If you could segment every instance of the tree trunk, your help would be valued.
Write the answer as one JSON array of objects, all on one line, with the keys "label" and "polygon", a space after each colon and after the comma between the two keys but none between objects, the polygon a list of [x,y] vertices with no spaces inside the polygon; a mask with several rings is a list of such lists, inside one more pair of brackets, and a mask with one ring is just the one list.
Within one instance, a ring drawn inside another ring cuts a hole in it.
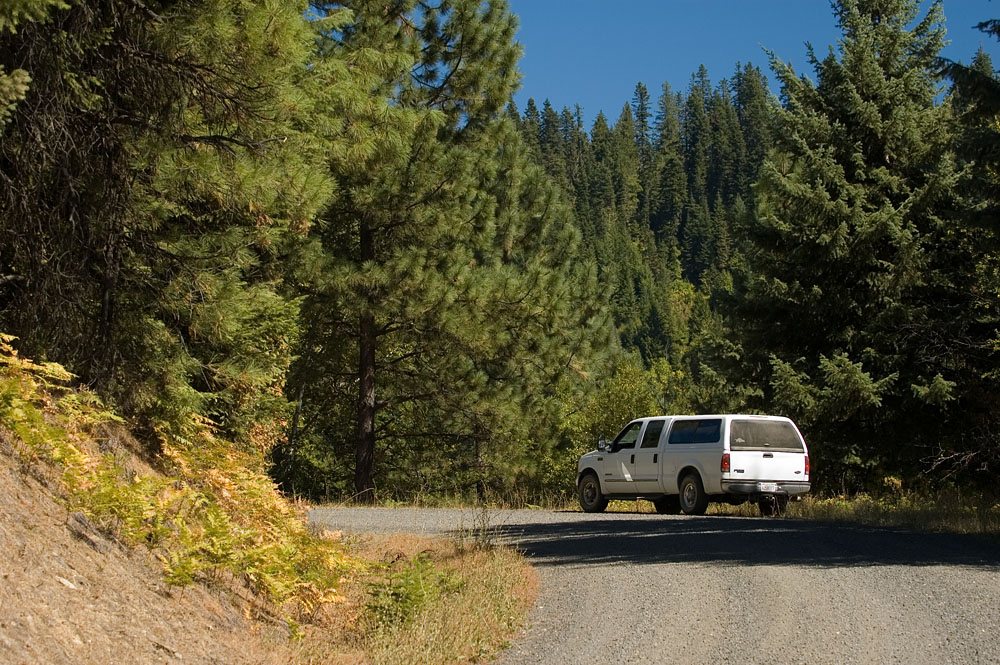
[{"label": "tree trunk", "polygon": [[300,421],[306,383],[302,382],[299,388],[295,407],[288,436],[284,444],[280,443],[273,448],[271,453],[274,477],[283,492],[290,495],[295,496],[294,473],[296,465]]},{"label": "tree trunk", "polygon": [[[374,479],[375,419],[375,376],[376,326],[373,311],[374,297],[370,292],[367,297],[369,309],[361,314],[359,322],[359,367],[358,371],[359,391],[357,410],[356,445],[356,464],[354,482],[355,495],[354,500],[359,503],[372,504],[375,498]],[[361,262],[374,260],[374,241],[372,231],[366,220],[362,219],[360,225],[360,246]]]},{"label": "tree trunk", "polygon": [[355,500],[359,503],[374,503],[374,484],[373,480],[374,462],[375,432],[375,329],[374,316],[370,314],[363,314],[360,319],[359,354],[359,395],[357,416],[355,485]]},{"label": "tree trunk", "polygon": [[108,260],[101,282],[101,306],[98,324],[98,342],[95,346],[97,355],[96,362],[97,367],[94,379],[101,386],[110,384],[115,373],[115,364],[116,356],[114,338],[114,328],[116,313],[116,302],[119,268],[116,257],[112,256]]}]

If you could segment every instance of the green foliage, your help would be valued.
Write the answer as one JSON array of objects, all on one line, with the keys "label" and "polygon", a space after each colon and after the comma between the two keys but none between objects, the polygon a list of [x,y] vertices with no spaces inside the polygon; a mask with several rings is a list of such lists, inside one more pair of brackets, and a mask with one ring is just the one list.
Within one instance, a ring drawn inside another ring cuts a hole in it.
[{"label": "green foliage", "polygon": [[596,390],[582,408],[575,408],[567,417],[566,430],[576,449],[591,450],[599,437],[610,439],[632,419],[658,412],[657,394],[646,373],[634,358],[625,358],[606,382]]},{"label": "green foliage", "polygon": [[824,498],[808,497],[804,501],[790,504],[788,516],[816,520],[846,521],[879,526],[901,527],[922,531],[934,531],[998,535],[1000,531],[1000,506],[994,495],[969,496],[952,487],[933,492],[906,489],[898,477],[885,477],[876,493],[862,493],[851,496],[839,495]]},{"label": "green foliage", "polygon": [[927,385],[921,385],[915,384],[911,386],[915,396],[927,404],[935,407],[942,408],[948,403],[955,399],[954,390],[958,384],[944,379],[941,374],[937,374]]},{"label": "green foliage", "polygon": [[883,404],[883,396],[892,389],[897,378],[896,373],[875,381],[860,363],[854,363],[844,354],[837,354],[831,360],[821,355],[814,374],[820,378],[815,381],[810,374],[795,369],[795,365],[801,366],[805,364],[804,357],[793,363],[784,362],[775,356],[771,357],[772,376],[771,381],[774,403],[782,412],[793,415],[801,424],[812,425],[833,419],[863,418],[877,411]]},{"label": "green foliage", "polygon": [[[771,356],[770,361],[772,372],[770,386],[773,392],[774,403],[778,412],[787,414],[802,425],[808,425],[817,411],[818,391],[811,383],[809,375],[796,370],[792,363],[783,361],[775,356]],[[801,362],[805,362],[804,357]]]},{"label": "green foliage", "polygon": [[30,83],[30,77],[24,70],[16,69],[9,74],[5,74],[4,69],[0,65],[0,130],[6,124],[17,103],[25,97]]},{"label": "green foliage", "polygon": [[45,21],[53,10],[67,9],[70,5],[62,0],[6,0],[0,11],[0,32],[7,31],[16,32],[19,24],[31,21]]},{"label": "green foliage", "polygon": [[[1000,87],[990,57],[980,48],[969,66],[938,61],[954,84],[950,97],[958,123],[955,144],[958,162],[965,166],[958,188],[962,201],[950,218],[947,232],[940,237],[936,269],[946,278],[935,298],[941,309],[935,325],[936,340],[946,340],[941,371],[932,378],[925,376],[910,385],[915,398],[940,410],[962,435],[946,434],[939,438],[933,466],[936,471],[976,480],[984,490],[994,487],[992,476],[1000,463],[995,431],[998,351],[997,332],[1000,328],[997,260],[998,240],[996,222],[1000,196],[997,149],[1000,144]],[[988,20],[977,26],[984,32],[998,38],[996,20]]]},{"label": "green foliage", "polygon": [[561,424],[560,443],[543,466],[541,477],[543,493],[549,497],[572,495],[575,486],[577,461],[581,455],[595,448],[599,438],[610,440],[632,419],[657,414],[682,414],[691,412],[689,400],[689,382],[683,371],[675,369],[665,360],[657,360],[649,370],[644,370],[640,360],[633,356],[622,356],[608,377],[596,381],[587,395],[562,398],[564,413]]},{"label": "green foliage", "polygon": [[383,625],[403,624],[411,620],[429,603],[436,601],[442,596],[460,591],[464,585],[463,580],[453,571],[436,567],[430,556],[424,553],[420,553],[407,561],[401,569],[389,573],[386,580],[372,584],[367,609],[376,624]]},{"label": "green foliage", "polygon": [[[712,82],[702,66],[681,94],[664,85],[655,110],[642,82],[614,121],[600,113],[588,132],[581,111],[529,100],[522,117],[509,101],[519,82],[516,20],[504,2],[268,1],[172,2],[12,0],[0,9],[0,207],[0,322],[31,356],[60,362],[183,466],[253,469],[238,480],[254,486],[268,452],[284,489],[316,496],[503,495],[564,490],[575,455],[634,416],[655,412],[758,411],[786,413],[798,419],[831,486],[933,469],[987,482],[996,463],[1000,267],[996,264],[1000,90],[990,60],[982,50],[967,68],[937,58],[944,36],[939,3],[922,16],[916,0],[840,0],[833,9],[844,38],[822,58],[810,51],[814,81],[771,57],[783,89],[780,108],[758,67],[738,64],[731,79]],[[235,554],[249,542],[233,511],[212,512],[221,488],[195,483],[172,500],[157,483],[114,484],[114,460],[84,462],[71,447],[48,446],[62,436],[10,382],[1,397],[26,448],[70,468],[96,463],[94,517],[129,540],[181,543],[168,559],[179,580],[249,565]],[[106,411],[83,392],[62,395],[64,414],[84,420]],[[145,515],[165,510],[187,515],[197,527],[171,535]],[[940,100],[942,67],[956,86]],[[887,430],[911,446],[884,445]],[[263,566],[255,580],[285,575]],[[980,27],[997,37],[996,21]]]},{"label": "green foliage", "polygon": [[503,548],[457,552],[445,546],[426,543],[430,548],[392,564],[392,570],[375,572],[382,580],[369,589],[378,594],[376,604],[382,620],[370,609],[362,614],[354,641],[360,641],[365,650],[366,662],[382,665],[406,665],[490,661],[508,644],[510,637],[523,627],[523,620],[535,599],[533,577],[521,556]]},{"label": "green foliage", "polygon": [[[62,468],[61,481],[72,491],[80,491],[86,488],[86,475],[93,472],[92,465],[80,448],[76,432],[46,418],[46,407],[52,402],[49,393],[61,394],[66,392],[62,385],[73,377],[60,365],[53,363],[38,363],[19,357],[12,346],[16,338],[0,333],[0,424],[14,434],[15,452],[27,463],[52,463]],[[65,413],[73,416],[72,428],[89,428],[111,419],[111,415],[96,408],[80,407],[85,401],[70,395],[63,398],[67,405]]]},{"label": "green foliage", "polygon": [[[815,79],[803,78],[772,57],[772,63],[783,85],[783,108],[778,108],[759,69],[739,64],[732,80],[712,85],[704,68],[693,75],[686,94],[676,95],[665,85],[653,133],[648,131],[648,97],[640,83],[631,110],[612,125],[600,114],[588,137],[567,109],[561,135],[550,132],[554,110],[540,114],[531,101],[521,127],[530,145],[538,145],[547,171],[570,192],[584,244],[598,260],[598,280],[605,286],[623,347],[638,350],[646,368],[662,358],[683,380],[684,407],[697,411],[759,411],[790,414],[806,428],[823,484],[863,487],[878,473],[894,472],[909,477],[929,469],[985,480],[995,459],[993,409],[997,284],[995,259],[997,86],[991,62],[980,52],[970,68],[947,64],[956,84],[950,98],[939,102],[938,53],[943,37],[941,5],[932,5],[921,18],[918,3],[902,0],[878,3],[846,0],[833,6],[845,39],[826,56],[810,53]],[[981,27],[996,34],[995,21]]]},{"label": "green foliage", "polygon": [[287,413],[279,393],[298,332],[298,303],[283,290],[284,261],[312,216],[330,195],[330,182],[321,168],[310,126],[311,99],[306,94],[313,33],[303,15],[304,3],[174,3],[159,7],[111,0],[73,4],[40,22],[23,22],[16,32],[0,32],[0,53],[13,57],[31,77],[31,86],[5,126],[2,147],[4,179],[15,182],[0,200],[0,297],[0,325],[18,335],[26,352],[60,361],[130,415],[179,429],[191,410],[213,418],[226,434],[243,445],[270,448]]}]

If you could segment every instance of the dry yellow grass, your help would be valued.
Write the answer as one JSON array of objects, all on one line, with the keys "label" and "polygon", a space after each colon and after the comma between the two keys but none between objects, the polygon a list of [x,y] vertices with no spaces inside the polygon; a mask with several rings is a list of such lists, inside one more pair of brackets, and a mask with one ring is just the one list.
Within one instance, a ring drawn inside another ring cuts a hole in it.
[{"label": "dry yellow grass", "polygon": [[[380,665],[441,665],[490,661],[521,628],[537,594],[537,576],[521,555],[502,548],[468,548],[448,539],[434,539],[408,534],[388,535],[367,535],[349,540],[345,545],[356,557],[373,562],[368,574],[347,581],[341,589],[346,602],[324,608],[321,616],[314,617],[314,624],[307,627],[294,661],[301,665],[320,663]],[[411,570],[420,557],[427,562],[425,575],[428,579],[447,578],[451,587],[438,595],[433,595],[408,618],[397,622],[380,621],[370,609],[374,594],[403,571]]]},{"label": "dry yellow grass", "polygon": [[978,533],[996,536],[1000,535],[1000,503],[981,498],[971,501],[953,492],[944,492],[932,495],[901,491],[896,493],[877,498],[864,494],[852,496],[816,497],[810,496],[789,506],[789,516],[795,518],[852,522],[876,526],[892,526],[924,531],[937,531],[957,533]]}]

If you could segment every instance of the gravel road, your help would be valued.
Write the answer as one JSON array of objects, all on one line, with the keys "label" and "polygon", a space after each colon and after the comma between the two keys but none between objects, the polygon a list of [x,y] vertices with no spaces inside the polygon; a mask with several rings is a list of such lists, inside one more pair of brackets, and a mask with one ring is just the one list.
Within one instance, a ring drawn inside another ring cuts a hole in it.
[{"label": "gravel road", "polygon": [[[499,538],[524,552],[539,572],[542,587],[528,629],[499,660],[500,665],[611,663],[782,665],[787,664],[1000,664],[1000,543],[980,538],[793,520],[529,511],[493,511],[489,521]],[[403,532],[447,535],[482,524],[481,514],[471,510],[317,508],[309,519],[328,528],[357,532]]]}]

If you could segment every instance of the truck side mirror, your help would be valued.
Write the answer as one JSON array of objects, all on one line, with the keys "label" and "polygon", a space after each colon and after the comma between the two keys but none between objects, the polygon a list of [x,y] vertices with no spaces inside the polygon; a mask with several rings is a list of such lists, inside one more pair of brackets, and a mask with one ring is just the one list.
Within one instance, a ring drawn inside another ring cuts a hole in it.
[{"label": "truck side mirror", "polygon": [[609,445],[607,441],[604,437],[600,437],[597,443],[597,450],[601,452],[605,452],[609,450]]}]

